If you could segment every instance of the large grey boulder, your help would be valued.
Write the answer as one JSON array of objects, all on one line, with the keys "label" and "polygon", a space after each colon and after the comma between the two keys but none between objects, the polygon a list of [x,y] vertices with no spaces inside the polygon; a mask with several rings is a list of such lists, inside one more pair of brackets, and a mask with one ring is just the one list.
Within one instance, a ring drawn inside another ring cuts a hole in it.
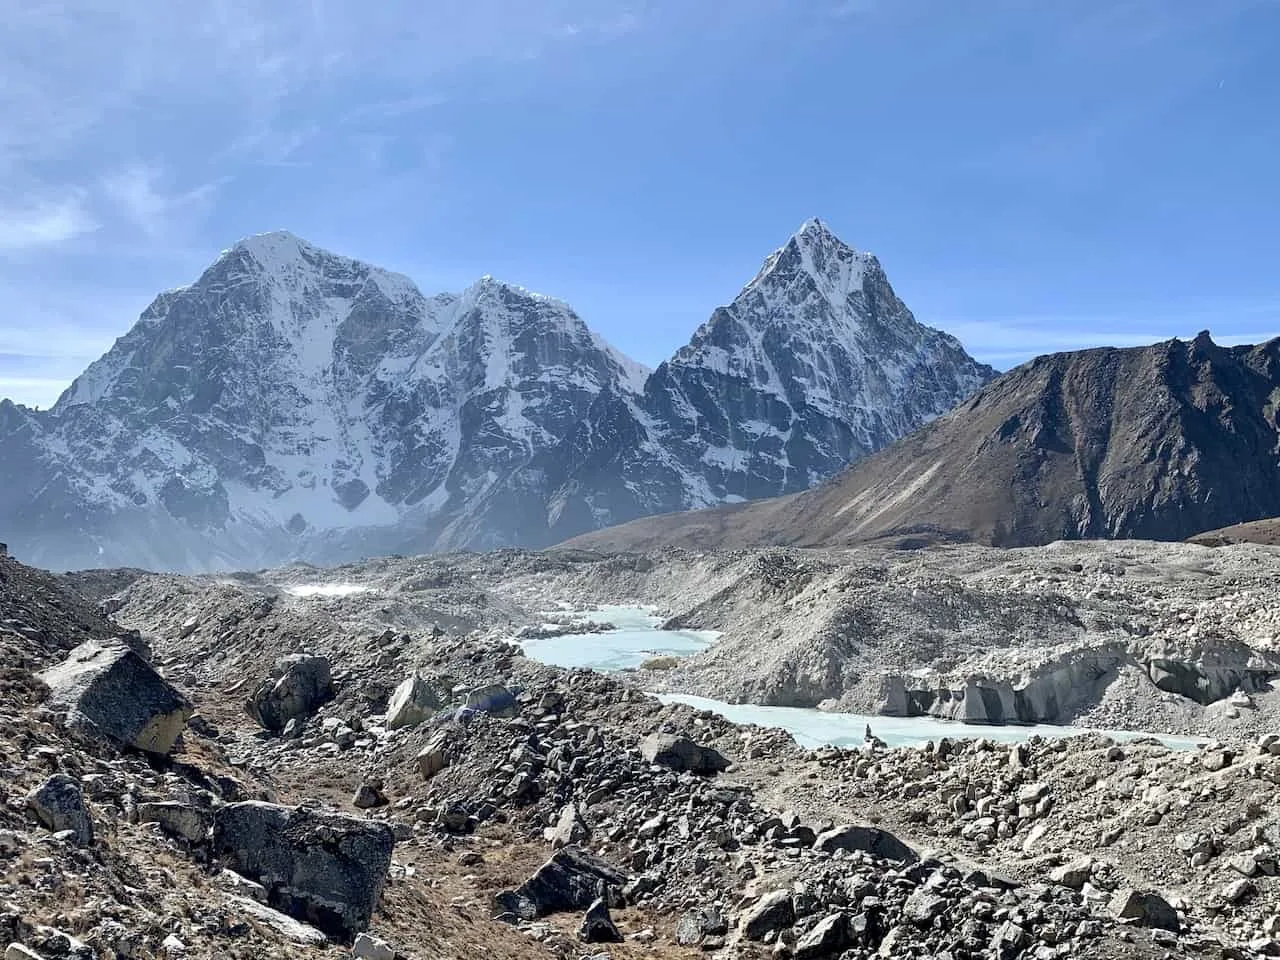
[{"label": "large grey boulder", "polygon": [[814,843],[814,849],[822,852],[833,853],[838,850],[847,852],[860,851],[883,859],[904,862],[915,862],[919,858],[912,849],[894,835],[880,828],[864,825],[844,825],[822,833],[817,836]]},{"label": "large grey boulder", "polygon": [[264,885],[270,906],[315,926],[336,939],[347,941],[367,928],[385,882],[394,844],[393,832],[386,824],[300,807],[294,808],[254,801],[226,805],[215,813],[212,841],[215,853],[234,871]]},{"label": "large grey boulder", "polygon": [[790,892],[785,890],[779,890],[764,895],[748,910],[744,913],[740,921],[740,926],[743,938],[753,941],[761,941],[769,934],[791,926],[795,921],[794,901]]},{"label": "large grey boulder", "polygon": [[308,717],[334,696],[329,660],[323,657],[304,654],[295,654],[283,658],[276,663],[271,675],[260,683],[246,704],[246,710],[265,730],[282,731],[291,719]]},{"label": "large grey boulder", "polygon": [[425,677],[416,672],[397,686],[390,699],[386,715],[386,726],[391,730],[418,725],[430,719],[446,705],[440,683],[432,678]]},{"label": "large grey boulder", "polygon": [[626,875],[605,861],[577,847],[571,846],[558,851],[518,888],[498,894],[496,900],[500,908],[526,920],[532,920],[558,912],[587,909],[598,899],[610,900],[614,892],[627,881]]},{"label": "large grey boulder", "polygon": [[689,772],[702,775],[713,775],[723,771],[729,767],[730,761],[714,749],[700,745],[687,738],[656,733],[648,736],[641,744],[640,751],[646,762],[662,765],[678,772]]},{"label": "large grey boulder", "polygon": [[42,825],[54,832],[72,831],[79,846],[88,846],[93,843],[94,837],[93,823],[85,803],[81,784],[69,775],[60,773],[50,777],[27,795],[27,809]]},{"label": "large grey boulder", "polygon": [[170,752],[193,711],[191,704],[141,657],[126,645],[89,641],[73,649],[65,660],[40,674],[40,678],[50,689],[48,704],[55,710],[65,712],[70,725],[150,753],[164,755]]}]

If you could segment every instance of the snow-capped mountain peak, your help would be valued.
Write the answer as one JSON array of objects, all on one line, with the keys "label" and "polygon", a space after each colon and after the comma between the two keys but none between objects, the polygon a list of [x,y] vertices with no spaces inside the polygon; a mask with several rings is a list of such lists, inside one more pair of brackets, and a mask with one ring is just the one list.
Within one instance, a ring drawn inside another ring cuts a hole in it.
[{"label": "snow-capped mountain peak", "polygon": [[728,307],[721,307],[670,360],[652,372],[609,345],[565,302],[486,275],[460,293],[425,297],[407,277],[320,248],[284,230],[247,237],[223,252],[192,284],[160,294],[128,333],[79,377],[50,412],[0,408],[0,528],[16,550],[39,564],[70,567],[105,563],[188,569],[256,566],[300,556],[325,562],[378,552],[551,543],[591,528],[641,515],[802,490],[955,404],[986,376],[953,339],[918,325],[893,293],[874,258],[846,246],[820,220],[807,221]]},{"label": "snow-capped mountain peak", "polygon": [[879,271],[879,263],[872,254],[860,252],[841,240],[820,219],[807,220],[784,245],[769,256],[756,276],[744,289],[740,297],[761,291],[766,297],[781,295],[792,301],[815,292],[837,308],[842,308],[852,294],[860,292],[867,274]]}]

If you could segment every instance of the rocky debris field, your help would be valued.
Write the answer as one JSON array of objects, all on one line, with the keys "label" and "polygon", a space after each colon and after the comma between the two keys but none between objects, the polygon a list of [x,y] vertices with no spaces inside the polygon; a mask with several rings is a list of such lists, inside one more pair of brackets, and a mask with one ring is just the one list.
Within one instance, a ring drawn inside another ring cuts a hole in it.
[{"label": "rocky debris field", "polygon": [[[782,731],[740,726],[682,705],[664,706],[642,691],[649,676],[557,670],[528,660],[510,639],[549,609],[673,598],[663,610],[694,626],[742,631],[771,604],[799,624],[856,591],[818,588],[854,560],[794,554],[601,558],[515,553],[382,561],[329,571],[301,566],[214,579],[115,574],[52,578],[0,557],[0,770],[0,934],[10,958],[139,957],[583,958],[884,958],[1255,957],[1279,955],[1280,739],[1252,734],[1180,753],[1150,740],[1119,744],[1099,735],[1010,746],[979,740],[942,740],[920,748],[803,751]],[[1187,552],[1204,564],[1174,593],[1176,565],[1166,558],[1153,588],[1149,545],[1133,545],[1125,573],[1100,573],[1080,551],[1055,562],[1094,587],[1160,593],[1179,609],[1213,609],[1175,628],[1222,631],[1268,620],[1240,550]],[[947,561],[961,585],[1023,583],[1028,591],[1068,588],[1025,580],[1043,559],[965,550]],[[895,583],[893,560],[939,578],[943,560],[908,554],[878,560]],[[1215,608],[1204,581],[1228,581],[1229,615]]]},{"label": "rocky debris field", "polygon": [[[765,550],[699,554],[679,549],[644,555],[517,551],[379,560],[327,570],[301,565],[217,580],[149,576],[121,594],[119,578],[103,578],[101,595],[129,605],[124,618],[157,633],[180,631],[191,616],[225,617],[223,591],[234,607],[257,597],[256,616],[296,591],[325,583],[351,591],[344,596],[314,597],[311,605],[348,630],[439,631],[501,640],[596,630],[571,613],[610,604],[652,605],[672,626],[719,631],[722,639],[702,654],[636,677],[642,687],[736,702],[937,717],[984,723],[1050,722],[1097,728],[1212,736],[1246,743],[1280,727],[1280,698],[1270,684],[1280,673],[1280,549],[1244,544],[1213,549],[1199,545],[1120,541],[1063,543],[1011,551],[968,545],[923,549]],[[208,624],[191,642],[208,643]],[[214,669],[226,653],[210,648]],[[180,599],[198,588],[203,599]]]}]

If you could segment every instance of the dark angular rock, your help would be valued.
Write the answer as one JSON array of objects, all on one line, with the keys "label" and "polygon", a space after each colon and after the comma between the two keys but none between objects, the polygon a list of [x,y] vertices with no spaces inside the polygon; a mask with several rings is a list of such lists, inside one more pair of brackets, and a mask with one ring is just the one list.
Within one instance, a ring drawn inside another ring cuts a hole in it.
[{"label": "dark angular rock", "polygon": [[740,923],[743,937],[748,940],[757,941],[763,940],[767,934],[789,927],[795,922],[795,915],[792,896],[788,891],[780,890],[764,895],[744,914]]},{"label": "dark angular rock", "polygon": [[75,647],[63,662],[43,672],[40,677],[50,689],[49,704],[53,709],[66,712],[70,725],[130,747],[156,754],[169,753],[193,711],[191,704],[135,652],[123,644],[91,642]]},{"label": "dark angular rock", "polygon": [[332,937],[345,941],[367,928],[383,887],[390,864],[395,836],[386,824],[312,810],[252,801],[227,805],[216,812],[213,833],[213,849],[231,869],[265,886],[270,906],[317,927]]},{"label": "dark angular rock", "polygon": [[823,958],[836,956],[849,942],[849,917],[843,913],[834,913],[828,915],[797,941],[792,955],[795,960],[819,960]]},{"label": "dark angular rock", "polygon": [[877,827],[862,825],[844,825],[819,834],[814,843],[814,849],[830,853],[839,850],[864,852],[883,859],[914,863],[919,858],[914,851],[891,833]]},{"label": "dark angular rock", "polygon": [[246,704],[246,710],[261,726],[270,731],[282,731],[291,719],[306,718],[334,696],[329,661],[323,657],[300,654],[285,657],[276,663],[271,676],[261,682]]},{"label": "dark angular rock", "polygon": [[68,775],[60,773],[50,777],[27,796],[28,811],[43,825],[54,832],[73,831],[77,842],[80,846],[92,845],[94,838],[93,823],[86,806],[80,783]]},{"label": "dark angular rock", "polygon": [[588,908],[579,931],[579,939],[585,943],[621,943],[624,938],[611,918],[606,900],[598,897]]},{"label": "dark angular rock", "polygon": [[1162,896],[1150,891],[1142,891],[1132,888],[1121,888],[1114,893],[1109,903],[1109,912],[1118,919],[1131,920],[1142,926],[1158,928],[1178,932],[1180,924],[1176,910]]},{"label": "dark angular rock", "polygon": [[558,851],[526,881],[515,889],[498,894],[496,901],[499,907],[529,921],[557,912],[587,909],[597,898],[612,899],[613,891],[620,890],[627,881],[626,875],[602,859],[571,845]]},{"label": "dark angular rock", "polygon": [[714,749],[697,744],[687,738],[655,733],[645,738],[640,747],[642,756],[646,761],[664,766],[679,772],[689,772],[702,775],[712,775],[725,771],[731,762]]}]

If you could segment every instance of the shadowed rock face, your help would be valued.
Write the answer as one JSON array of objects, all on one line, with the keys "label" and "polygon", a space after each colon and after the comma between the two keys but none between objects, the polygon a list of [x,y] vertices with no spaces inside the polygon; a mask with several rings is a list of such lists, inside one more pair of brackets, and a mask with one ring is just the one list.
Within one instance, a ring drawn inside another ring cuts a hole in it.
[{"label": "shadowed rock face", "polygon": [[960,406],[880,453],[862,460],[829,483],[798,496],[696,514],[655,518],[577,538],[574,546],[645,549],[659,542],[703,549],[767,544],[836,545],[891,537],[910,547],[937,540],[971,540],[1003,546],[1043,544],[1062,539],[1113,538],[1180,540],[1206,530],[1280,514],[1280,339],[1256,346],[1220,347],[1205,333],[1190,342],[1174,340],[1142,348],[1092,350],[1043,356],[991,382]]},{"label": "shadowed rock face", "polygon": [[213,849],[231,869],[263,885],[274,908],[313,925],[337,939],[349,942],[355,934],[366,929],[380,896],[390,864],[394,840],[391,828],[382,823],[312,810],[252,801],[232,804],[220,809],[214,818]]}]

